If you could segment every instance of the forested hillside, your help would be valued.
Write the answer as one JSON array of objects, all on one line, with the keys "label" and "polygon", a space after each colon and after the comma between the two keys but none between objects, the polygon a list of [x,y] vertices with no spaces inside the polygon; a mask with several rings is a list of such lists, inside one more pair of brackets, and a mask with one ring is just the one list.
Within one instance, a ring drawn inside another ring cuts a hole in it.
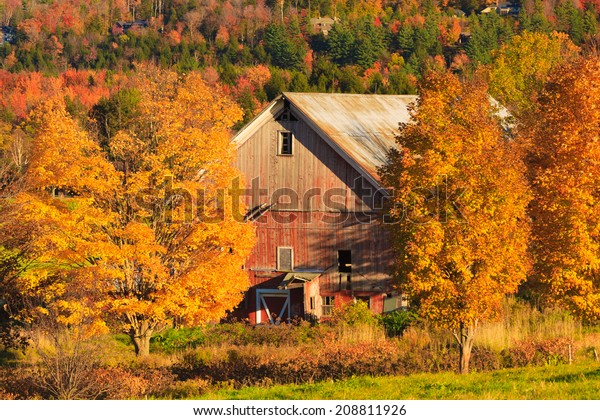
[{"label": "forested hillside", "polygon": [[209,84],[221,83],[243,108],[245,116],[238,126],[249,120],[262,106],[282,91],[307,91],[405,94],[414,93],[417,80],[428,67],[447,67],[458,73],[472,71],[477,64],[490,64],[494,59],[494,51],[514,36],[525,31],[550,34],[554,31],[567,33],[576,45],[595,45],[600,2],[573,0],[523,0],[522,5],[469,0],[437,3],[433,0],[409,0],[391,1],[369,0],[70,0],[3,0],[0,4],[4,42],[0,46],[0,74],[2,119],[9,123],[24,116],[41,97],[62,88],[72,102],[72,109],[86,110],[125,82],[123,76],[138,63],[150,62],[183,73],[199,69]]}]

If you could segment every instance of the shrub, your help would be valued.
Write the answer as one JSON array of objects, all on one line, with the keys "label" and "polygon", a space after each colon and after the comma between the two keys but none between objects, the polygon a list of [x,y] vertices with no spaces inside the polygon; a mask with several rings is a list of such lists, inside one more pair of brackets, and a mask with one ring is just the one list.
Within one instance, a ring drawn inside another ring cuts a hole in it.
[{"label": "shrub", "polygon": [[26,367],[21,367],[17,368],[4,368],[0,370],[0,393],[8,398],[2,397],[2,399],[30,399],[28,400],[49,398],[49,396],[39,385],[36,373],[34,369]]},{"label": "shrub", "polygon": [[212,346],[225,345],[241,346],[254,345],[265,345],[278,347],[285,346],[294,346],[302,344],[319,342],[328,330],[328,326],[320,325],[312,325],[305,321],[300,320],[292,324],[270,325],[258,325],[252,326],[239,322],[210,325],[204,327],[169,329],[154,337],[152,341],[153,350],[171,354],[208,345]]},{"label": "shrub", "polygon": [[504,361],[505,366],[510,367],[523,367],[533,365],[539,366],[544,365],[554,365],[567,362],[569,359],[569,347],[573,345],[572,340],[567,338],[553,338],[553,339],[522,341],[516,343],[513,347],[503,351]]},{"label": "shrub", "polygon": [[334,308],[331,320],[332,324],[340,324],[352,326],[359,325],[379,325],[379,319],[373,315],[366,302],[358,300],[346,304],[338,308]]},{"label": "shrub", "polygon": [[188,348],[194,348],[207,342],[207,337],[204,328],[196,327],[194,328],[171,328],[153,337],[151,341],[152,350],[159,349],[164,352],[169,353]]},{"label": "shrub", "polygon": [[55,337],[54,348],[40,350],[41,362],[38,379],[40,386],[48,392],[53,398],[62,399],[94,399],[99,393],[98,387],[91,374],[94,367],[94,360],[89,348],[85,348],[82,342],[77,339],[73,340],[66,334],[60,334]]},{"label": "shrub", "polygon": [[210,385],[209,381],[198,379],[192,379],[183,381],[175,382],[153,395],[160,398],[173,399],[192,399],[197,398],[206,393]]},{"label": "shrub", "polygon": [[406,329],[417,319],[417,315],[413,312],[409,311],[396,311],[389,313],[382,316],[381,319],[388,337],[392,337],[401,336]]},{"label": "shrub", "polygon": [[18,398],[17,394],[11,393],[4,390],[0,388],[0,400],[14,400],[18,399]]},{"label": "shrub", "polygon": [[147,379],[133,373],[129,370],[119,367],[109,367],[107,368],[96,368],[92,374],[94,382],[98,385],[99,392],[96,399],[138,399],[146,395],[149,384]]}]

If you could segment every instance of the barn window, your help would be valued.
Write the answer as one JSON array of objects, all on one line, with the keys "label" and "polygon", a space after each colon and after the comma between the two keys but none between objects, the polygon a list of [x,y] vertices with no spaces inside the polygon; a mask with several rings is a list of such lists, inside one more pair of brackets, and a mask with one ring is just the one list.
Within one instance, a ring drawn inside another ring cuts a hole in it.
[{"label": "barn window", "polygon": [[293,248],[289,247],[277,247],[277,271],[293,271]]},{"label": "barn window", "polygon": [[316,308],[316,303],[314,295],[313,297],[310,297],[310,310],[315,310]]},{"label": "barn window", "polygon": [[322,315],[324,316],[328,316],[332,315],[333,310],[334,306],[334,296],[322,296]]},{"label": "barn window", "polygon": [[293,155],[293,136],[291,132],[287,131],[279,131],[278,152],[279,155]]},{"label": "barn window", "polygon": [[351,250],[338,250],[338,271],[341,273],[351,273],[352,271],[352,265]]}]

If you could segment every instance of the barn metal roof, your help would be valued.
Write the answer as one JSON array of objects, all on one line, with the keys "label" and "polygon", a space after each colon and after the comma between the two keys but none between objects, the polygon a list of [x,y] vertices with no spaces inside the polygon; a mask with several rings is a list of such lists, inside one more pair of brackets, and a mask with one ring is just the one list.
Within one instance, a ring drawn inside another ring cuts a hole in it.
[{"label": "barn metal roof", "polygon": [[[285,92],[273,101],[233,137],[232,142],[238,147],[242,144],[263,124],[280,113],[287,102],[293,110],[353,167],[369,180],[375,186],[380,187],[380,179],[377,172],[379,167],[387,163],[387,153],[396,146],[395,137],[399,132],[399,123],[410,123],[409,105],[416,102],[418,95],[392,95]],[[490,97],[490,102],[496,109],[496,113],[505,129],[510,131],[512,124],[510,115],[506,109],[494,99]]]},{"label": "barn metal roof", "polygon": [[387,153],[396,146],[395,137],[398,133],[399,123],[407,123],[410,119],[408,105],[416,101],[417,95],[378,95],[356,94],[302,93],[286,93],[282,95],[289,100],[292,105],[313,123],[375,180],[380,181],[376,170],[387,162]]}]

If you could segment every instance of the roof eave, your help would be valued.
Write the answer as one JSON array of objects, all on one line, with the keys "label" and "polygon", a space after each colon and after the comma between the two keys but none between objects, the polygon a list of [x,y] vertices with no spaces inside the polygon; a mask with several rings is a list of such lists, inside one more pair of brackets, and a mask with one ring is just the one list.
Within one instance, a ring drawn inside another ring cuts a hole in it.
[{"label": "roof eave", "polygon": [[272,101],[257,115],[244,126],[232,137],[231,141],[237,149],[243,145],[247,140],[251,138],[262,125],[270,118],[277,114],[283,106],[283,95],[279,95]]}]

